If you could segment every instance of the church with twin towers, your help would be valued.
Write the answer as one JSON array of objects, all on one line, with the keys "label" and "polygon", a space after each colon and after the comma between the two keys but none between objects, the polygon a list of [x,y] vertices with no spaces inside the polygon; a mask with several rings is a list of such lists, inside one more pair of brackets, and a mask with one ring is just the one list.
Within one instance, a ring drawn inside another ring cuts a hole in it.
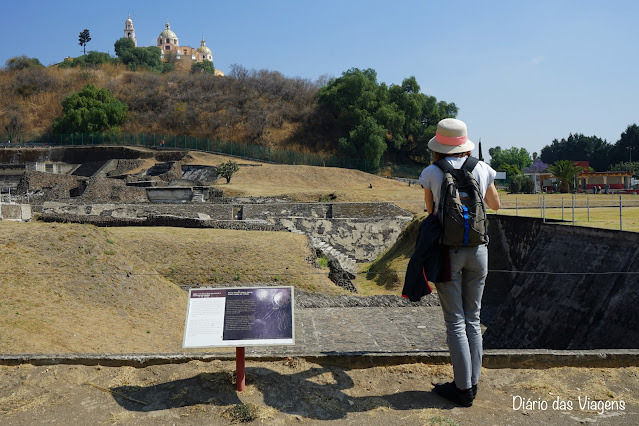
[{"label": "church with twin towers", "polygon": [[[189,46],[180,46],[178,38],[176,34],[170,27],[169,21],[167,19],[164,30],[158,35],[156,45],[161,51],[163,63],[175,59],[175,65],[188,70],[194,62],[208,61],[213,62],[213,57],[212,52],[207,45],[203,36],[200,45],[197,49]],[[135,47],[138,47],[137,42],[136,34],[132,19],[129,15],[125,22],[124,37],[131,39],[134,43]],[[219,70],[215,68],[215,76],[221,76],[225,75]]]}]

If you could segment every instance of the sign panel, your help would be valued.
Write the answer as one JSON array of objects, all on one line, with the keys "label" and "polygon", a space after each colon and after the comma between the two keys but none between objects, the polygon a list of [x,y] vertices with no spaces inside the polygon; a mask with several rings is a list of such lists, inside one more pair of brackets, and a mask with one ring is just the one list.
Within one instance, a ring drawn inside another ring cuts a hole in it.
[{"label": "sign panel", "polygon": [[294,345],[294,296],[293,287],[238,287],[236,288],[208,288],[190,289],[183,343],[183,348],[222,347],[240,347],[262,345]]}]

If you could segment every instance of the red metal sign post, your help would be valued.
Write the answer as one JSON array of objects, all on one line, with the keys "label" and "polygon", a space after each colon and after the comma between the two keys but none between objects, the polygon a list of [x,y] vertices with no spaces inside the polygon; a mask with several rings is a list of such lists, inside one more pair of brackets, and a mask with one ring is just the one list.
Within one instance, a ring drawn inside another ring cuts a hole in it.
[{"label": "red metal sign post", "polygon": [[245,347],[236,347],[236,387],[237,391],[243,391],[245,387]]}]

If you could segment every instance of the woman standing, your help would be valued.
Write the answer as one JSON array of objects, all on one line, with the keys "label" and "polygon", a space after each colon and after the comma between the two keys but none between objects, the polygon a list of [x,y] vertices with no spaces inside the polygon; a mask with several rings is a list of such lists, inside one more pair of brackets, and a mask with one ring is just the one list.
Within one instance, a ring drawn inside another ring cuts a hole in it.
[{"label": "woman standing", "polygon": [[[470,407],[477,393],[477,386],[481,371],[482,357],[482,338],[480,326],[480,316],[481,300],[488,269],[488,255],[487,244],[473,247],[449,247],[451,281],[436,283],[436,286],[446,325],[447,341],[454,372],[454,381],[443,384],[439,383],[435,386],[435,391],[443,397],[463,406]],[[449,118],[439,121],[436,134],[427,145],[433,153],[434,161],[445,159],[454,169],[460,169],[474,148],[474,144],[467,136],[467,126],[462,120]],[[437,213],[444,173],[438,166],[433,164],[424,169],[419,179],[424,188],[425,205],[429,214]],[[494,182],[496,172],[483,161],[479,161],[472,172],[477,182],[484,202],[490,208],[497,211],[500,207],[500,201]]]}]

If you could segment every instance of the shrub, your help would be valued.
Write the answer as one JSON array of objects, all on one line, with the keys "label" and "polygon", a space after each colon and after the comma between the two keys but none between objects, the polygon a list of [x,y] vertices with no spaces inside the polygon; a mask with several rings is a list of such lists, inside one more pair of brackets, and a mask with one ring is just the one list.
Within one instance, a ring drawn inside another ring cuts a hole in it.
[{"label": "shrub", "polygon": [[63,112],[63,116],[55,120],[53,126],[54,133],[99,133],[107,131],[115,131],[120,124],[126,119],[127,111],[127,106],[113,97],[110,91],[106,89],[100,89],[88,83],[82,90],[69,96],[62,102]]},{"label": "shrub", "polygon": [[41,62],[36,58],[30,58],[24,55],[11,58],[6,61],[6,66],[8,70],[21,70],[29,68],[44,68]]}]

